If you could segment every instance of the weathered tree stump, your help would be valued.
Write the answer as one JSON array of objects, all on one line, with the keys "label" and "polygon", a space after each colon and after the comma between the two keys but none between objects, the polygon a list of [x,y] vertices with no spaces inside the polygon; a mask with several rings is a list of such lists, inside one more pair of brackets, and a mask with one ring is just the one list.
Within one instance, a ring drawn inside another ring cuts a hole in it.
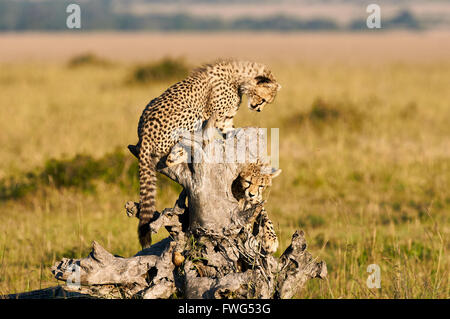
[{"label": "weathered tree stump", "polygon": [[[129,258],[114,256],[94,241],[90,255],[80,260],[64,259],[53,266],[52,271],[57,279],[71,282],[63,288],[72,293],[102,298],[291,298],[302,289],[310,278],[324,278],[327,272],[325,263],[316,261],[307,250],[303,231],[297,231],[293,234],[291,244],[278,259],[263,250],[257,238],[243,227],[247,221],[262,205],[255,205],[244,211],[240,210],[237,200],[233,197],[231,185],[248,162],[260,158],[257,149],[245,145],[247,162],[231,160],[228,147],[247,137],[245,129],[237,129],[226,138],[215,134],[210,121],[203,129],[203,140],[188,138],[185,134],[180,145],[189,150],[193,161],[166,168],[163,158],[158,166],[158,171],[185,187],[173,208],[167,208],[154,216],[150,226],[154,234],[163,226],[168,230],[170,236]],[[137,216],[139,212],[139,203],[128,202],[126,208],[128,216]]]}]

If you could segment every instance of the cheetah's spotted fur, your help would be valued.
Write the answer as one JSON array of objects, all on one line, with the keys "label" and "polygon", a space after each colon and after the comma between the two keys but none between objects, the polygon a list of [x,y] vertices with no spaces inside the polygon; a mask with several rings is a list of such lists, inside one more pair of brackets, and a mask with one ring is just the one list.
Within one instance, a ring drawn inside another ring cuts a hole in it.
[{"label": "cheetah's spotted fur", "polygon": [[[233,184],[233,194],[239,202],[241,210],[247,209],[249,206],[263,203],[262,195],[265,189],[272,185],[272,179],[276,177],[281,173],[281,169],[276,170],[258,163],[251,163],[241,172],[236,180]],[[261,238],[262,245],[265,251],[269,253],[274,253],[278,247],[278,240],[274,229],[273,224],[263,206],[261,206],[261,209],[256,209],[253,216],[249,220],[245,227],[248,232]],[[254,233],[261,227],[262,229],[262,234]]]},{"label": "cheetah's spotted fur", "polygon": [[266,104],[272,102],[281,86],[276,81],[270,70],[262,64],[253,62],[237,61],[230,60],[208,65],[196,70],[186,79],[175,84],[170,87],[158,97],[149,102],[145,108],[139,120],[138,131],[139,140],[137,144],[129,146],[130,150],[139,160],[140,198],[140,212],[138,232],[141,245],[145,248],[151,246],[151,236],[148,224],[155,211],[156,181],[156,165],[160,159],[169,153],[171,149],[178,141],[176,130],[194,131],[199,122],[209,119],[214,113],[216,118],[216,127],[225,133],[233,128],[233,119],[240,105],[243,93],[248,96],[249,108],[258,112],[262,110]]}]

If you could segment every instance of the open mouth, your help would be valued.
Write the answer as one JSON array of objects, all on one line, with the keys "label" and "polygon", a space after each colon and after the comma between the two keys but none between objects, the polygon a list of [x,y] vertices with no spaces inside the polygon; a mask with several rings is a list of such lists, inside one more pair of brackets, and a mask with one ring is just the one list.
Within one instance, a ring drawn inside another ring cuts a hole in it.
[{"label": "open mouth", "polygon": [[[266,102],[265,98],[264,100],[263,98],[262,101],[260,103],[252,105],[251,106],[252,109],[256,109],[257,108]],[[260,109],[255,110],[259,112],[260,112]]]}]

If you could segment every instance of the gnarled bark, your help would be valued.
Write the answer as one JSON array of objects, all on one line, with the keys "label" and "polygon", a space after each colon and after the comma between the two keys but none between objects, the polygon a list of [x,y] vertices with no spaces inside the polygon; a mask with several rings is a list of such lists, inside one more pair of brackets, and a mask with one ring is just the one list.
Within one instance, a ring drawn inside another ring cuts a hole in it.
[{"label": "gnarled bark", "polygon": [[[163,158],[157,167],[159,172],[181,184],[184,188],[174,206],[155,214],[150,226],[154,234],[163,226],[169,231],[170,237],[163,240],[129,258],[124,258],[112,255],[95,242],[91,253],[84,259],[64,259],[53,266],[52,271],[57,279],[73,283],[75,276],[79,285],[70,284],[65,290],[88,296],[107,298],[168,298],[172,296],[190,298],[291,298],[303,288],[307,280],[314,278],[324,278],[327,273],[325,262],[314,260],[307,250],[303,231],[296,231],[289,246],[278,259],[263,250],[257,238],[243,228],[248,220],[262,205],[255,205],[242,212],[230,189],[232,184],[249,160],[260,158],[257,149],[245,146],[247,161],[225,160],[227,155],[219,162],[212,162],[212,156],[225,152],[226,147],[245,137],[247,130],[238,128],[226,139],[213,133],[211,120],[203,129],[207,140],[183,138],[181,143],[185,147],[192,147],[190,154],[198,161],[165,167]],[[128,216],[137,216],[139,212],[139,203],[127,202],[126,207]]]}]

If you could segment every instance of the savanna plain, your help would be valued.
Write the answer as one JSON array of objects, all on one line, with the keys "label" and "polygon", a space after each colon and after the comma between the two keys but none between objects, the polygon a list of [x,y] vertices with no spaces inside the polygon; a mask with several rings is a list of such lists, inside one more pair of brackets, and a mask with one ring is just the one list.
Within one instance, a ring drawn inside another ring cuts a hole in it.
[{"label": "savanna plain", "polygon": [[[282,36],[271,35],[246,35],[249,43],[261,42],[253,59],[268,64],[282,86],[274,103],[257,114],[247,109],[245,99],[235,121],[236,126],[257,126],[265,128],[279,128],[279,156],[282,172],[266,195],[266,207],[280,240],[279,255],[285,250],[295,229],[304,229],[310,253],[327,262],[329,278],[311,280],[297,298],[449,298],[450,138],[450,56],[441,52],[446,44],[427,35],[387,34],[374,38],[377,48],[370,49],[371,40],[361,35],[301,35],[288,37],[285,44],[291,46],[291,53],[283,51]],[[198,34],[195,49],[176,44],[177,37],[183,42],[183,35],[169,35],[174,44],[173,50],[142,53],[139,47],[128,46],[129,60],[123,47],[116,57],[113,51],[106,53],[95,46],[103,39],[100,33],[78,40],[77,52],[64,51],[55,55],[61,33],[55,36],[34,34],[21,44],[13,43],[19,35],[0,36],[0,43],[8,44],[0,61],[0,294],[23,292],[58,285],[49,268],[63,257],[80,258],[88,254],[94,239],[111,252],[125,257],[134,255],[140,248],[136,234],[137,220],[126,217],[124,207],[125,201],[138,199],[138,164],[125,147],[137,141],[137,123],[144,106],[195,66],[228,55],[252,59],[251,47],[232,46],[233,36],[216,34],[214,43]],[[158,187],[157,208],[172,207],[181,188],[161,176]],[[369,288],[366,283],[370,263],[380,266],[381,288]],[[40,36],[45,40],[46,46],[36,46],[36,59],[26,44],[38,41]],[[336,42],[336,50],[324,50],[320,36]],[[264,48],[272,36],[279,46],[264,55]],[[105,36],[110,41],[132,35],[110,35]],[[160,240],[168,235],[162,230],[153,241]],[[276,50],[290,59],[277,58]],[[224,47],[235,50],[222,55]],[[301,44],[297,49],[291,44],[294,40]]]}]

